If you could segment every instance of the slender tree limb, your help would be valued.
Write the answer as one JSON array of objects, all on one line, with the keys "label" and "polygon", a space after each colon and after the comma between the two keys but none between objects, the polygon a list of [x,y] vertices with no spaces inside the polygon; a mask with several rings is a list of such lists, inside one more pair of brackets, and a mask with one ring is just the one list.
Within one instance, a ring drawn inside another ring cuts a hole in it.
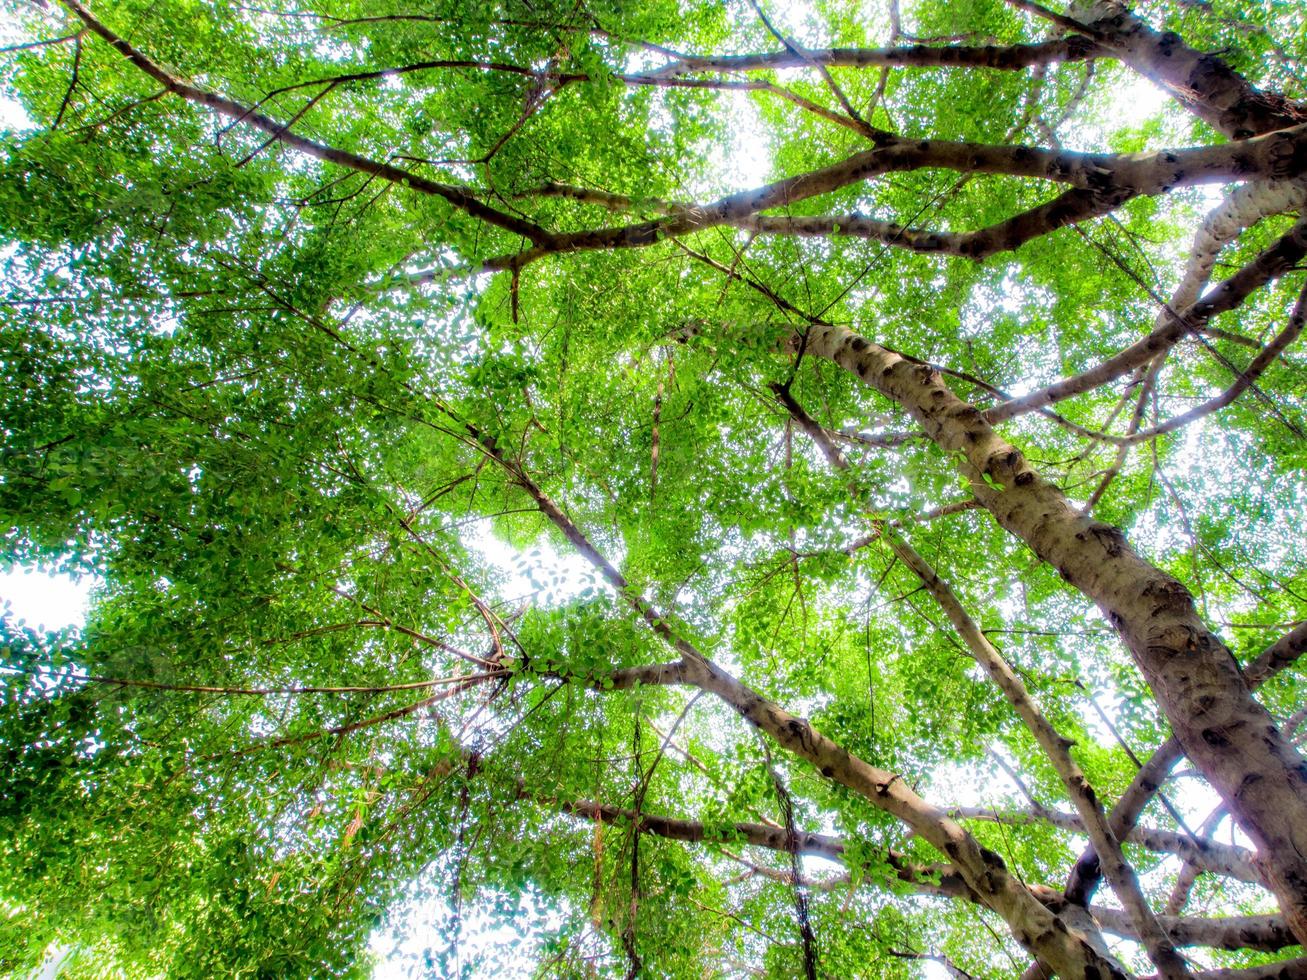
[{"label": "slender tree limb", "polygon": [[[1307,980],[1307,958],[1301,958],[1276,962],[1255,967],[1216,969],[1199,971],[1194,974],[1194,980]],[[1151,976],[1143,980],[1155,980]]]},{"label": "slender tree limb", "polygon": [[488,680],[502,676],[497,674],[470,675],[448,689],[415,702],[353,722],[321,729],[302,734],[261,740],[245,748],[232,752],[218,753],[205,759],[225,758],[234,759],[269,750],[304,744],[327,737],[345,735],[407,717],[432,707]]},{"label": "slender tree limb", "polygon": [[1122,439],[1122,445],[1130,445],[1179,429],[1232,403],[1255,382],[1300,334],[1307,319],[1307,286],[1304,286],[1289,317],[1288,323],[1266,347],[1262,349],[1245,370],[1239,373],[1234,383],[1219,395],[1163,423],[1127,436]]},{"label": "slender tree limb", "polygon": [[30,50],[48,46],[55,46],[78,40],[84,32],[79,31],[74,33],[53,38],[14,44],[0,47],[0,55],[11,54],[26,50]]},{"label": "slender tree limb", "polygon": [[[1165,907],[1166,915],[1180,915],[1189,900],[1193,888],[1204,869],[1191,860],[1186,860],[1176,878]],[[1220,804],[1212,810],[1201,826],[1197,834],[1200,839],[1209,840],[1222,820],[1228,815],[1224,804]],[[1292,728],[1286,727],[1286,732],[1291,734]]]},{"label": "slender tree limb", "polygon": [[[1126,437],[1138,432],[1142,424],[1149,400],[1154,391],[1165,358],[1165,353],[1154,358],[1152,362],[1136,369],[1135,380],[1139,389],[1135,399],[1135,405],[1126,428]],[[1118,443],[1114,460],[1102,477],[1099,483],[1084,505],[1083,513],[1090,516],[1112,483],[1123,469],[1130,452],[1130,446],[1124,443]]]},{"label": "slender tree limb", "polygon": [[[730,844],[738,842],[783,854],[788,851],[787,834],[785,827],[743,822],[711,827],[698,821],[651,814],[587,800],[562,801],[553,805],[569,814],[605,824],[631,824],[638,819],[641,833],[689,843]],[[1280,916],[1256,915],[1220,918],[1165,916],[1159,918],[1178,946],[1275,951],[1296,943]],[[976,901],[960,876],[947,866],[916,866],[891,850],[876,855],[892,873],[894,881],[921,893]],[[799,832],[795,839],[800,854],[848,865],[848,844],[844,839],[820,833]],[[1128,915],[1121,910],[1096,905],[1089,911],[1103,931],[1138,940]],[[792,874],[746,863],[753,872],[788,883]],[[1056,907],[1062,900],[1058,893],[1045,889],[1038,892],[1043,900]],[[848,884],[848,876],[841,876],[830,884]],[[724,850],[732,859],[742,860]]]},{"label": "slender tree limb", "polygon": [[71,70],[70,80],[51,127],[52,131],[58,129],[79,83],[81,62],[83,53],[82,32],[79,32],[74,38],[74,55]]},{"label": "slender tree limb", "polygon": [[551,241],[553,236],[533,223],[499,211],[484,204],[470,191],[461,187],[440,183],[387,163],[373,160],[352,152],[314,141],[293,132],[283,124],[229,98],[194,86],[172,75],[103,24],[78,0],[58,0],[86,24],[89,30],[103,39],[136,67],[170,91],[190,102],[204,106],[222,115],[266,133],[280,143],[314,158],[378,177],[445,200],[457,208],[492,225],[522,236],[539,246]]},{"label": "slender tree limb", "polygon": [[851,119],[864,135],[874,143],[881,145],[894,139],[893,134],[871,126],[857,110],[837,83],[826,65],[820,61],[810,57],[804,48],[778,30],[763,10],[758,0],[747,0],[768,31],[784,46],[787,51],[815,70],[843,108],[847,118]]},{"label": "slender tree limb", "polygon": [[[560,801],[558,807],[565,812],[592,820],[601,820],[607,824],[622,823],[639,826],[640,832],[671,839],[694,843],[705,842],[729,843],[740,842],[784,853],[788,850],[786,828],[763,824],[741,822],[710,830],[702,822],[651,814],[586,800]],[[799,854],[820,857],[844,864],[846,847],[844,840],[821,833],[799,832],[795,839]]]},{"label": "slender tree limb", "polygon": [[[60,681],[68,680],[112,686],[187,693],[209,693],[239,696],[259,696],[360,693],[372,694],[421,689],[449,684],[467,684],[507,675],[507,671],[500,670],[491,672],[450,676],[401,684],[380,685],[316,686],[293,686],[250,688],[189,684],[174,684],[144,680],[84,674],[47,671],[20,671]],[[19,671],[19,668],[5,667],[3,671]],[[369,623],[346,625],[374,625]]]},{"label": "slender tree limb", "polygon": [[515,462],[511,461],[473,426],[467,428],[489,456],[498,462],[583,556],[589,560],[653,630],[682,654],[686,682],[717,696],[752,725],[832,779],[864,797],[876,807],[905,822],[926,841],[946,855],[981,901],[1004,918],[1018,942],[1060,971],[1075,976],[1097,969],[1102,977],[1123,977],[1119,967],[1094,949],[1082,934],[1071,932],[1037,900],[1033,893],[1008,872],[1000,856],[982,847],[969,833],[910,789],[899,775],[870,765],[814,728],[808,721],[792,715],[768,701],[708,659],[672,627],[591,544],[585,535]]},{"label": "slender tree limb", "polygon": [[[1216,948],[1233,950],[1250,949],[1271,952],[1295,945],[1296,941],[1285,925],[1282,917],[1277,915],[1258,915],[1210,918],[1163,915],[1158,919],[1177,946]],[[1103,931],[1126,938],[1137,939],[1128,917],[1120,910],[1096,906],[1091,909],[1091,914]],[[1202,977],[1204,973],[1197,971],[1195,976]]]},{"label": "slender tree limb", "polygon": [[731,224],[758,234],[808,237],[854,237],[872,240],[919,253],[952,255],[978,261],[998,253],[1014,250],[1027,242],[1063,227],[1106,214],[1118,208],[1135,195],[1127,188],[1105,192],[1089,189],[1073,188],[1048,202],[980,230],[965,232],[947,232],[905,227],[895,222],[868,218],[857,214],[831,217],[821,216],[752,216]]},{"label": "slender tree limb", "polygon": [[1171,311],[1165,323],[1132,345],[1089,370],[985,411],[985,419],[991,423],[1001,422],[1019,415],[1090,391],[1146,363],[1215,316],[1236,308],[1254,291],[1289,271],[1307,254],[1307,219],[1300,219],[1289,231],[1255,259],[1185,310],[1178,312]]},{"label": "slender tree limb", "polygon": [[1092,25],[1086,25],[1072,18],[1058,14],[1047,7],[1031,0],[1006,0],[1010,6],[1025,11],[1070,31],[1094,37],[1098,36]]},{"label": "slender tree limb", "polygon": [[[1201,834],[1196,838],[1187,834],[1136,825],[1121,839],[1144,847],[1156,853],[1177,855],[1201,870],[1255,884],[1261,884],[1261,876],[1256,867],[1256,855],[1244,848],[1216,843]],[[1025,823],[1040,822],[1077,833],[1085,833],[1081,816],[1042,807],[1025,811],[997,811],[989,808],[959,807],[948,811],[960,819],[973,819],[999,823]]]}]

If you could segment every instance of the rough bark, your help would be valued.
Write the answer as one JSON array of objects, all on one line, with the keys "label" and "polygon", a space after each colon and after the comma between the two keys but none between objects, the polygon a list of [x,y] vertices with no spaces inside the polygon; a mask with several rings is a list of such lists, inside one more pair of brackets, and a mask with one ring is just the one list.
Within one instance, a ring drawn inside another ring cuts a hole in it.
[{"label": "rough bark", "polygon": [[1002,526],[1021,539],[1073,586],[1094,600],[1127,645],[1187,754],[1230,807],[1231,813],[1257,846],[1260,867],[1295,936],[1307,943],[1307,767],[1263,707],[1255,701],[1233,656],[1197,615],[1191,595],[1180,582],[1143,560],[1127,543],[1119,529],[1082,515],[1059,489],[1043,480],[1013,446],[1000,437],[977,409],[955,396],[935,370],[908,360],[841,327],[823,326],[809,330],[805,351],[835,362],[905,408],[942,449],[953,456],[976,496]]},{"label": "rough bark", "polygon": [[1104,3],[1110,15],[1085,25],[1086,32],[1104,48],[1169,92],[1180,104],[1229,138],[1238,139],[1295,125],[1307,117],[1305,106],[1275,94],[1261,92],[1218,57],[1192,48],[1176,32],[1157,32],[1120,2]]},{"label": "rough bark", "polygon": [[1297,211],[1307,200],[1307,178],[1283,181],[1252,181],[1235,188],[1206,217],[1195,234],[1180,282],[1173,292],[1170,306],[1176,310],[1184,309],[1197,301],[1208,282],[1220,251],[1243,231],[1269,215]]},{"label": "rough bark", "polygon": [[[1161,745],[1140,768],[1111,811],[1110,819],[1113,830],[1119,837],[1129,834],[1150,799],[1157,793],[1174,764],[1183,756],[1183,750],[1174,735]],[[1250,690],[1255,690],[1278,672],[1293,664],[1307,649],[1307,623],[1302,623],[1270,645],[1243,668],[1243,676]],[[1068,900],[1079,905],[1089,904],[1100,877],[1100,869],[1094,849],[1090,846],[1080,856],[1069,877],[1065,893]],[[1293,734],[1291,725],[1285,734]]]}]

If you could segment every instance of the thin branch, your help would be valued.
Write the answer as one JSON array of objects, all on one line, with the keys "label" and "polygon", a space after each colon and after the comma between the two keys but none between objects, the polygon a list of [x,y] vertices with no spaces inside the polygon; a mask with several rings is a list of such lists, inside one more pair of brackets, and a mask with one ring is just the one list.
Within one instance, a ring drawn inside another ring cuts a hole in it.
[{"label": "thin branch", "polygon": [[1307,319],[1307,285],[1305,285],[1292,309],[1287,325],[1258,354],[1244,371],[1238,373],[1236,381],[1221,394],[1185,412],[1149,429],[1134,433],[1122,439],[1121,445],[1134,444],[1178,429],[1231,404],[1256,381],[1300,334]]},{"label": "thin branch", "polygon": [[229,98],[191,85],[172,75],[103,24],[78,0],[58,0],[83,21],[91,31],[101,37],[140,70],[182,98],[269,134],[277,141],[317,159],[383,178],[388,181],[401,184],[419,192],[439,197],[461,210],[490,224],[518,234],[538,245],[552,242],[552,235],[535,224],[501,212],[484,204],[470,191],[462,187],[440,183],[386,163],[369,159],[358,154],[314,141],[293,132],[285,125]]},{"label": "thin branch", "polygon": [[873,127],[863,118],[834,79],[826,65],[818,60],[811,58],[801,46],[778,30],[764,12],[758,0],[747,0],[766,28],[786,49],[790,54],[798,58],[807,65],[814,68],[844,109],[845,113],[868,138],[879,145],[894,138],[893,134]]},{"label": "thin branch", "polygon": [[751,54],[710,56],[680,55],[675,60],[648,73],[659,77],[700,72],[743,72],[816,66],[858,68],[976,68],[1017,71],[1034,66],[1085,60],[1103,56],[1105,52],[1087,38],[1077,36],[1033,44],[966,46],[917,45],[883,48],[806,48],[800,55],[788,47],[782,51]]},{"label": "thin branch", "polygon": [[[1204,871],[1254,884],[1262,883],[1254,853],[1242,847],[1220,844],[1201,834],[1193,836],[1183,833],[1136,825],[1121,839],[1141,846],[1156,853],[1177,855]],[[1000,811],[989,808],[959,807],[949,811],[959,819],[971,819],[1003,824],[1045,823],[1071,832],[1084,833],[1084,821],[1076,814],[1054,810],[1036,804],[1028,810]]]},{"label": "thin branch", "polygon": [[72,41],[79,40],[84,31],[79,31],[74,33],[50,39],[39,40],[0,47],[0,55],[8,54],[48,46],[60,45]]},{"label": "thin branch", "polygon": [[[173,684],[139,679],[39,670],[29,671],[14,667],[3,667],[2,671],[26,673],[59,681],[73,681],[125,687],[177,692],[212,693],[226,695],[258,696],[363,693],[380,693],[421,689],[448,684],[475,682],[506,675],[509,671],[501,670],[478,674],[456,675],[400,684],[382,685],[315,686],[291,686],[250,688],[188,684]],[[361,622],[355,625],[375,625],[370,623]]]},{"label": "thin branch", "polygon": [[74,55],[71,72],[71,78],[51,127],[53,129],[58,129],[72,97],[79,83],[81,59],[83,51],[82,36],[83,32],[79,32],[74,38]]},{"label": "thin branch", "polygon": [[1087,371],[987,410],[984,417],[991,423],[1002,421],[1092,390],[1151,360],[1216,315],[1237,308],[1256,290],[1289,271],[1307,254],[1307,219],[1300,219],[1290,230],[1256,258],[1188,308],[1178,313],[1170,310],[1165,323],[1134,344]]}]

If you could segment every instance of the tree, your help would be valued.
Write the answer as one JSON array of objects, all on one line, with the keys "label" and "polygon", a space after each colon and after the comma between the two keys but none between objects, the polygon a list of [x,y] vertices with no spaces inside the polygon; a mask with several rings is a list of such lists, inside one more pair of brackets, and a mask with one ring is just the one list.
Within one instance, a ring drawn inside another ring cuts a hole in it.
[{"label": "tree", "polygon": [[[1303,462],[1307,225],[1306,15],[1297,3],[1157,2],[1135,12],[1112,0],[1059,13],[1027,0],[880,6],[500,1],[12,3],[20,34],[4,53],[4,89],[31,117],[2,153],[5,560],[104,577],[86,627],[47,635],[5,618],[0,962],[22,971],[56,945],[86,973],[316,975],[367,973],[369,935],[416,894],[438,894],[446,939],[425,965],[437,974],[800,976],[1307,976],[1287,948],[1307,942],[1307,771],[1294,739],[1305,714],[1293,664],[1307,645]],[[535,910],[540,924],[523,950],[462,949],[470,916],[496,922]],[[1124,120],[1153,85],[1173,98]]]}]

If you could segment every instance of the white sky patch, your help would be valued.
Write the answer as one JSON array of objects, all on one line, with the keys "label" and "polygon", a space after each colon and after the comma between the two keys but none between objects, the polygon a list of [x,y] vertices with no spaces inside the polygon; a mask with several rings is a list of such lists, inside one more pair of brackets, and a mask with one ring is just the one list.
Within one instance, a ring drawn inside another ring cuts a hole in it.
[{"label": "white sky patch", "polygon": [[770,176],[772,167],[767,141],[756,106],[751,101],[739,100],[731,108],[731,142],[724,155],[722,168],[729,176],[733,185],[742,188],[756,187],[766,183]]},{"label": "white sky patch", "polygon": [[[441,953],[462,963],[474,963],[488,953],[497,954],[495,965],[498,977],[530,977],[534,974],[539,947],[548,933],[560,929],[564,923],[562,914],[550,908],[529,892],[521,895],[512,925],[473,903],[455,938],[448,929],[454,911],[444,896],[428,897],[401,907],[388,925],[375,930],[369,942],[369,950],[381,958],[372,975],[377,980],[433,976]],[[447,970],[454,964],[443,964]]]},{"label": "white sky patch", "polygon": [[560,605],[588,594],[603,591],[611,592],[611,588],[584,558],[570,551],[560,553],[543,536],[525,550],[519,550],[494,535],[490,520],[474,524],[474,532],[464,537],[464,544],[502,576],[501,594],[509,600],[532,598],[534,606]]},{"label": "white sky patch", "polygon": [[97,577],[88,575],[76,578],[63,574],[50,573],[31,568],[16,567],[0,574],[0,607],[28,625],[45,630],[56,630],[84,624],[92,590],[102,582]]},{"label": "white sky patch", "polygon": [[21,104],[10,98],[0,97],[0,131],[17,131],[31,128],[34,124]]},{"label": "white sky patch", "polygon": [[1106,122],[1118,126],[1138,126],[1164,110],[1171,101],[1171,95],[1141,75],[1131,73],[1125,83],[1114,88],[1111,106],[1111,118]]},{"label": "white sky patch", "polygon": [[[34,123],[21,104],[9,97],[0,94],[0,132],[33,129]],[[18,16],[14,16],[10,19],[0,18],[0,47],[26,42],[37,36],[30,28],[31,21]]]}]

